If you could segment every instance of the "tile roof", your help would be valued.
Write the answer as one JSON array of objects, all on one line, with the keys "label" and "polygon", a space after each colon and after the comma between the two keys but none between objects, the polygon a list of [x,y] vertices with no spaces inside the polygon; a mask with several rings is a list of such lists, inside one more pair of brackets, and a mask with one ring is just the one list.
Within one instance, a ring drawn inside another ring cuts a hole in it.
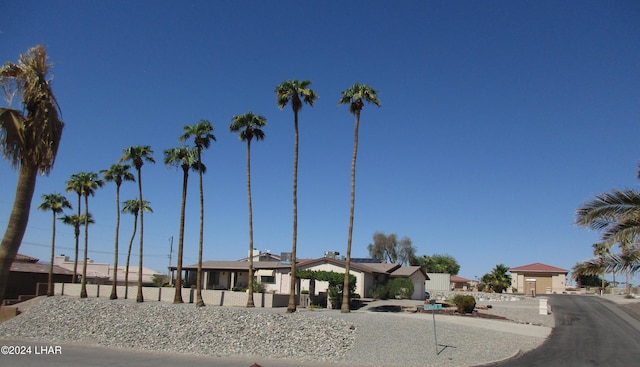
[{"label": "tile roof", "polygon": [[392,272],[391,272],[390,276],[395,277],[408,277],[419,271],[423,273],[425,276],[426,280],[430,280],[427,274],[423,272],[420,266],[405,266],[403,267],[399,267]]},{"label": "tile roof", "polygon": [[[37,263],[27,262],[14,262],[11,267],[10,272],[33,273],[44,273],[48,274],[50,265],[48,264]],[[73,275],[73,271],[71,271],[56,265],[53,265],[53,273],[60,275]]]},{"label": "tile roof", "polygon": [[[249,261],[204,261],[202,264],[202,270],[233,270],[244,271],[248,270]],[[290,268],[290,265],[283,265],[279,262],[273,261],[253,261],[254,269],[273,269]],[[197,269],[198,265],[197,263],[191,265],[183,266],[183,269],[188,269],[190,270]],[[176,269],[175,266],[171,266],[172,271]]]},{"label": "tile roof", "polygon": [[511,268],[510,267],[510,272],[515,272],[519,273],[528,272],[553,273],[568,273],[569,271],[564,269],[545,264],[541,263],[535,263],[527,265]]},{"label": "tile roof", "polygon": [[23,262],[32,263],[36,263],[40,260],[38,258],[30,257],[32,256],[25,255],[18,253],[14,259],[14,262]]},{"label": "tile roof", "polygon": [[450,277],[451,282],[470,282],[471,280],[461,277],[455,275],[451,275],[451,279]]}]

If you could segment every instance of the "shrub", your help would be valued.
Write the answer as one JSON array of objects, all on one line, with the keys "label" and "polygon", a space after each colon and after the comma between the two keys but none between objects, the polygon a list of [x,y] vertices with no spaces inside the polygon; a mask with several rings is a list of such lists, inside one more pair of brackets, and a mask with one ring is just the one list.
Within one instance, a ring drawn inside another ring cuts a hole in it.
[{"label": "shrub", "polygon": [[264,293],[265,289],[264,285],[263,284],[258,282],[254,279],[253,282],[253,292],[256,293]]},{"label": "shrub", "polygon": [[475,308],[476,302],[474,297],[469,295],[456,295],[453,300],[454,303],[457,307],[457,311],[462,314],[467,313],[472,313]]},{"label": "shrub", "polygon": [[407,299],[411,298],[414,291],[414,286],[412,281],[408,278],[392,278],[387,282],[388,294],[390,298],[394,298]]}]

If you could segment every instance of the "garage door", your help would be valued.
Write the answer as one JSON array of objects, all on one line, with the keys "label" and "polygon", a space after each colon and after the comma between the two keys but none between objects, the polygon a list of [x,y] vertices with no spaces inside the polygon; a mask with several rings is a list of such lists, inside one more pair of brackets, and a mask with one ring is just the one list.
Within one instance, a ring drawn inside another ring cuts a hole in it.
[{"label": "garage door", "polygon": [[541,295],[542,294],[546,294],[547,292],[547,287],[549,291],[550,292],[552,288],[552,278],[550,277],[537,277],[536,280],[536,293]]}]

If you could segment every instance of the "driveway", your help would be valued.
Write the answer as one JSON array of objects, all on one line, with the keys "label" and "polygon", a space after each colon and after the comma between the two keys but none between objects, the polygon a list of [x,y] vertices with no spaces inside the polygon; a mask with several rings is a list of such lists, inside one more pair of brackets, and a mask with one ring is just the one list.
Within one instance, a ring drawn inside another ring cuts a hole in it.
[{"label": "driveway", "polygon": [[640,364],[640,321],[622,310],[620,306],[600,297],[592,296],[581,296],[555,295],[548,298],[555,317],[556,324],[550,336],[541,347],[531,351],[514,360],[506,361],[496,366],[524,367],[547,366],[571,367],[596,366],[631,366]]}]

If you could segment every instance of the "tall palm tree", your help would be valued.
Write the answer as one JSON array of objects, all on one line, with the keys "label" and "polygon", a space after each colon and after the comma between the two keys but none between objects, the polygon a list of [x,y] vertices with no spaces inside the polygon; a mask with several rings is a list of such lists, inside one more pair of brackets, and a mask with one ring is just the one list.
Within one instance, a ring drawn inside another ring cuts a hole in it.
[{"label": "tall palm tree", "polygon": [[0,67],[0,83],[10,104],[13,96],[17,94],[22,96],[22,111],[9,108],[0,108],[0,147],[2,154],[19,173],[13,206],[0,246],[0,302],[4,297],[11,265],[19,249],[27,226],[32,199],[38,173],[48,175],[53,167],[64,125],[59,116],[59,107],[52,91],[48,76],[50,68],[45,48],[37,45],[20,56],[17,64],[9,62]]},{"label": "tall palm tree", "polygon": [[52,211],[52,240],[50,262],[48,280],[47,296],[53,296],[53,266],[55,254],[56,221],[58,213],[62,213],[65,207],[71,209],[71,205],[67,198],[60,194],[44,194],[42,196],[43,202],[37,208],[44,211]]},{"label": "tall palm tree", "polygon": [[[149,202],[145,200],[143,201],[142,210],[140,210],[140,201],[137,199],[132,199],[123,202],[122,212],[125,213],[132,214],[134,217],[133,229],[128,248],[126,264],[125,271],[125,293],[124,298],[128,300],[128,293],[129,283],[128,281],[130,260],[133,243],[137,231],[138,215],[143,211],[150,212],[154,212],[149,205]],[[138,273],[141,274],[142,272],[142,268],[140,268]]]},{"label": "tall palm tree", "polygon": [[80,226],[86,223],[91,224],[95,223],[91,215],[86,219],[84,215],[64,215],[63,217],[59,218],[63,223],[71,226],[74,228],[75,246],[74,268],[73,269],[72,283],[76,284],[77,280],[77,269],[78,265],[79,245]]},{"label": "tall palm tree", "polygon": [[70,187],[79,188],[84,200],[85,213],[84,216],[85,221],[84,226],[85,226],[84,237],[84,257],[81,284],[81,289],[80,298],[87,298],[86,283],[86,275],[88,256],[88,221],[90,217],[88,202],[88,196],[95,196],[95,190],[103,186],[104,185],[104,181],[98,178],[98,174],[93,172],[80,172],[80,173],[72,175],[70,180],[67,183],[67,191]]},{"label": "tall palm tree", "polygon": [[602,273],[600,275],[602,276],[601,295],[604,290],[605,286],[605,282],[606,266],[604,266],[605,261],[605,257],[610,253],[609,246],[605,243],[597,243],[592,245],[593,249],[593,254],[598,260],[601,265],[602,269]]},{"label": "tall palm tree", "polygon": [[[374,104],[379,107],[380,103],[377,96],[378,91],[366,85],[355,83],[349,88],[343,91],[338,104],[348,104],[350,113],[355,115],[354,143],[351,172],[351,186],[350,213],[345,268],[345,273],[343,289],[348,290],[349,286],[350,258],[352,241],[353,222],[354,218],[356,163],[358,144],[358,132],[361,112],[365,102]],[[349,292],[344,291],[341,308],[341,312],[345,313],[350,312],[349,303]]]},{"label": "tall palm tree", "polygon": [[[131,161],[137,172],[137,176],[140,208],[144,208],[144,204],[142,192],[142,184],[141,169],[145,161],[152,163],[156,163],[153,157],[153,152],[149,146],[132,146],[127,148],[123,149],[124,155],[120,158],[120,162],[127,161]],[[142,289],[143,250],[144,210],[140,210],[139,214],[140,222],[140,237],[138,284],[138,290],[136,302],[143,302],[144,300]]]},{"label": "tall palm tree", "polygon": [[175,289],[174,303],[183,303],[182,294],[182,269],[183,261],[184,239],[185,216],[188,181],[189,170],[199,171],[199,167],[204,173],[207,168],[203,165],[198,166],[197,153],[195,149],[187,147],[170,148],[164,151],[164,163],[168,166],[180,166],[183,171],[183,180],[179,232],[178,254],[175,284]]},{"label": "tall palm tree", "polygon": [[128,165],[113,164],[109,169],[101,171],[106,182],[114,182],[116,185],[116,223],[114,247],[114,271],[112,288],[110,296],[110,299],[117,299],[117,279],[119,238],[120,214],[120,188],[124,180],[125,181],[136,181],[134,176],[130,171],[129,173],[130,166]]},{"label": "tall palm tree", "polygon": [[265,135],[261,128],[266,126],[266,117],[249,113],[242,115],[233,116],[230,128],[230,132],[239,132],[239,137],[241,141],[246,141],[247,145],[247,188],[248,202],[249,224],[249,285],[247,307],[255,307],[253,297],[253,281],[254,277],[253,260],[253,225],[252,210],[251,187],[251,163],[250,159],[251,145],[251,141],[255,138],[256,141],[264,140]]},{"label": "tall palm tree", "polygon": [[282,82],[275,90],[278,107],[282,110],[290,102],[294,115],[294,154],[293,177],[293,234],[291,258],[291,273],[289,297],[287,312],[291,313],[296,311],[295,292],[296,258],[297,242],[297,186],[299,133],[298,130],[298,114],[305,102],[313,108],[315,101],[318,97],[315,91],[309,88],[311,81],[307,80],[302,81],[296,80],[288,80]]},{"label": "tall palm tree", "polygon": [[[209,148],[211,141],[215,141],[216,139],[212,132],[214,129],[213,125],[208,120],[201,120],[193,125],[187,125],[183,127],[183,135],[180,136],[179,141],[184,141],[193,136],[194,142],[197,152],[197,163],[199,167],[202,166],[202,150]],[[204,172],[199,170],[200,215],[199,243],[198,258],[198,265],[196,281],[196,306],[201,307],[205,306],[202,296],[202,261],[203,243],[204,221],[204,201],[202,176]]]},{"label": "tall palm tree", "polygon": [[77,196],[77,214],[72,216],[68,216],[68,222],[64,223],[74,225],[75,233],[75,248],[74,269],[74,273],[72,281],[74,284],[77,280],[77,271],[78,259],[79,245],[80,225],[85,223],[74,222],[74,220],[78,221],[81,219],[85,219],[82,213],[81,202],[82,204],[82,195],[83,191],[82,182],[73,174],[70,179],[66,181],[66,185],[65,192],[75,192]]}]

